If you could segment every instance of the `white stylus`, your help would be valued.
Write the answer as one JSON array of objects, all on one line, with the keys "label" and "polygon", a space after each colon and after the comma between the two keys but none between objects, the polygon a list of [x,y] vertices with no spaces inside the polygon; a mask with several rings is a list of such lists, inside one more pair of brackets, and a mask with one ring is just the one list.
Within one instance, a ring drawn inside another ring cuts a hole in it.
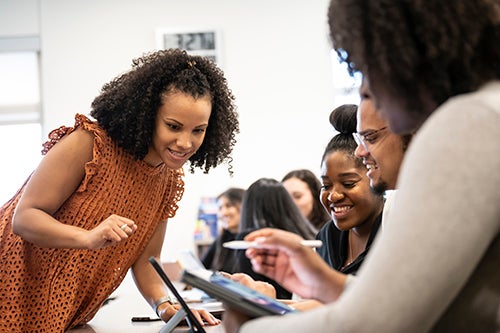
[{"label": "white stylus", "polygon": [[[223,243],[223,247],[236,250],[239,250],[251,248],[257,248],[260,246],[259,243],[255,242],[242,241],[235,240],[237,241],[231,241]],[[322,241],[318,240],[301,240],[301,245],[308,247],[317,248],[322,246]]]}]

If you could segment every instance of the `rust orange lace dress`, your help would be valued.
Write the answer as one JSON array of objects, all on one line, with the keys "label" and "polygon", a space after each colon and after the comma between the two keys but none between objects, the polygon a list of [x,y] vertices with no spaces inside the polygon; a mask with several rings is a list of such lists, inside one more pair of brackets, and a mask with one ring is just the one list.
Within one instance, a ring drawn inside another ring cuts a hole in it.
[{"label": "rust orange lace dress", "polygon": [[92,161],[87,163],[85,177],[77,190],[53,216],[61,222],[90,230],[112,213],[133,219],[138,226],[137,230],[130,238],[116,246],[97,250],[63,249],[41,248],[13,234],[11,222],[14,210],[24,189],[25,184],[12,199],[0,208],[0,332],[62,332],[89,321],[95,314],[103,302],[120,284],[128,270],[148,243],[157,225],[174,216],[184,187],[182,170],[171,170],[162,165],[155,168],[137,160],[116,145],[99,126],[82,115],[76,115],[75,128],[62,127],[51,133],[47,149],[58,142],[61,137],[79,127],[91,132],[95,135]]}]

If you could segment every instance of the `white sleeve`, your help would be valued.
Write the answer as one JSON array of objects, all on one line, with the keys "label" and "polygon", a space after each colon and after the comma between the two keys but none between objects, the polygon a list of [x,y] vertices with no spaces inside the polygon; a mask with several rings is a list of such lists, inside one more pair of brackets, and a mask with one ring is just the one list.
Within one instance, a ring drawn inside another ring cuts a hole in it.
[{"label": "white sleeve", "polygon": [[386,191],[386,198],[382,215],[381,228],[382,232],[386,225],[389,213],[393,204],[394,198],[397,192],[397,190],[389,190],[391,191]]},{"label": "white sleeve", "polygon": [[432,328],[450,304],[464,287],[488,248],[497,237],[500,227],[500,153],[500,114],[475,103],[460,101],[437,110],[420,130],[407,152],[398,184],[398,193],[389,215],[386,227],[376,240],[354,283],[343,294],[337,302],[307,313],[260,319],[248,322],[241,328],[240,333],[263,332],[272,328],[272,332],[425,332]]}]

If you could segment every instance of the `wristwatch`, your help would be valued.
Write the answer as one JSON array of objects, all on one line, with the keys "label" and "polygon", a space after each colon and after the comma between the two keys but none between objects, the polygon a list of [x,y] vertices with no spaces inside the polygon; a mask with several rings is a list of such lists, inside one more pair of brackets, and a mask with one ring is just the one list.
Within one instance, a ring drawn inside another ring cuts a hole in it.
[{"label": "wristwatch", "polygon": [[160,316],[158,312],[158,307],[162,304],[166,303],[170,303],[172,306],[173,304],[171,297],[167,295],[167,296],[162,297],[157,300],[154,305],[154,309],[158,317],[160,317]]}]

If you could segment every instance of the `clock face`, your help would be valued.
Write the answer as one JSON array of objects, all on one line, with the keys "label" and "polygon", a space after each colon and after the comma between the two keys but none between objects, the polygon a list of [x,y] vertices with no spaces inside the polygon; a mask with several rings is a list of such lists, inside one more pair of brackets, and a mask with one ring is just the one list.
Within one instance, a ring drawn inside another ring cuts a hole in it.
[{"label": "clock face", "polygon": [[216,50],[215,36],[215,32],[200,32],[196,33],[182,33],[164,34],[164,48],[178,48],[183,49],[187,51],[210,50]]},{"label": "clock face", "polygon": [[205,57],[216,63],[219,66],[221,66],[221,60],[220,47],[221,43],[220,38],[220,31],[213,29],[209,29],[205,28],[201,29],[191,29],[187,30],[177,29],[158,28],[156,33],[157,47],[160,49],[169,49],[173,48],[185,50],[190,54]]}]

